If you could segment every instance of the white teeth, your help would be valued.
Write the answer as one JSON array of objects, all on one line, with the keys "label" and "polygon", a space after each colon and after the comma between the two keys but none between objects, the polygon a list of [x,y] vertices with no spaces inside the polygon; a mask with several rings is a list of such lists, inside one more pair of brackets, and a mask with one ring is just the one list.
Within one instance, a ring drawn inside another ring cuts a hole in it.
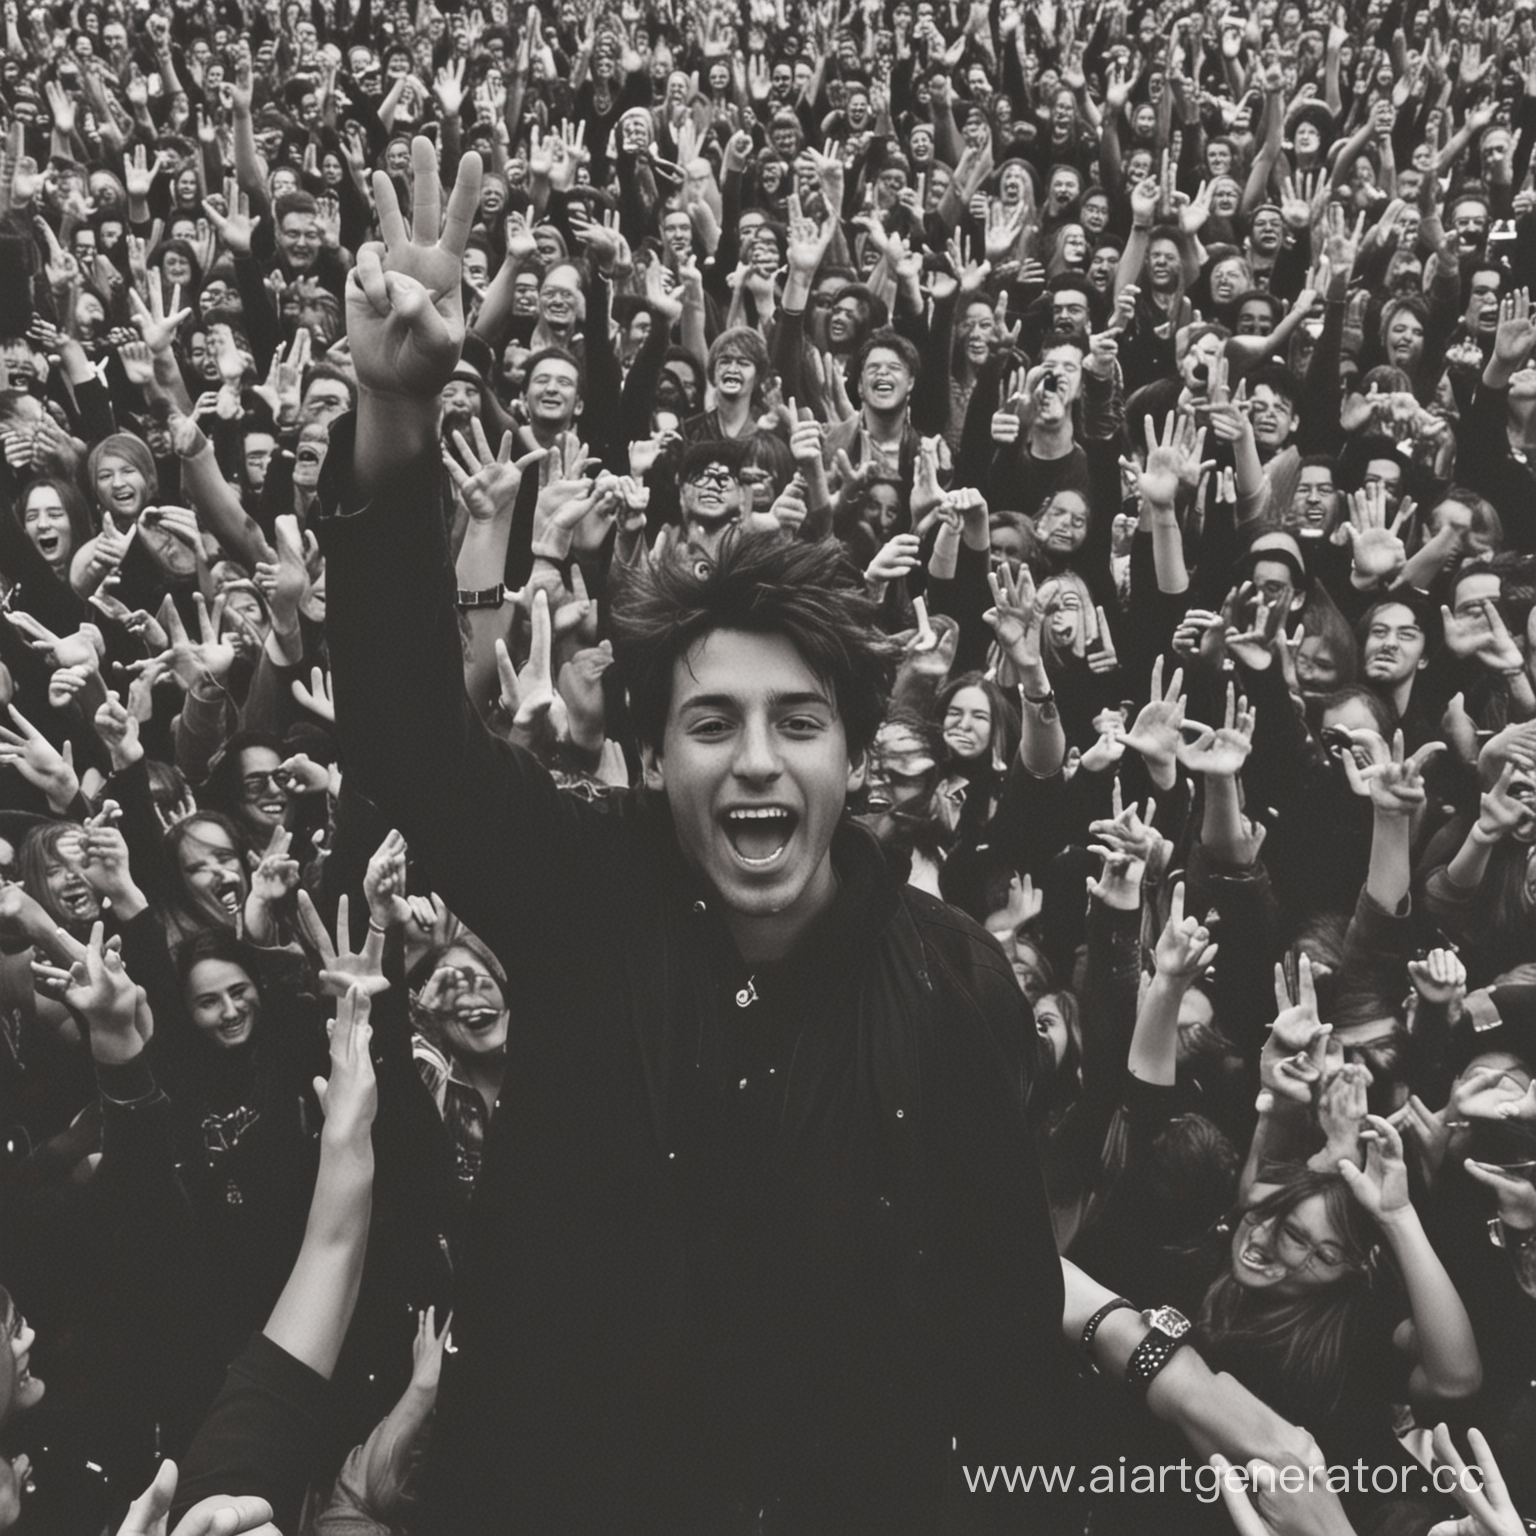
[{"label": "white teeth", "polygon": [[787,819],[787,812],[776,808],[768,808],[760,810],[742,809],[733,810],[728,814],[732,820],[772,820]]}]

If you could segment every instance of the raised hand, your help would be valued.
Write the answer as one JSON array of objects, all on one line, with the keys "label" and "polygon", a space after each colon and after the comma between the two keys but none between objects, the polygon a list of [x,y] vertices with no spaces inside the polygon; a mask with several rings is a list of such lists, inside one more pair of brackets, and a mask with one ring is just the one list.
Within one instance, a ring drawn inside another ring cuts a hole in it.
[{"label": "raised hand", "polygon": [[72,803],[79,789],[79,781],[74,769],[71,745],[67,741],[61,753],[12,705],[9,710],[16,730],[0,728],[0,765],[14,766],[27,781],[43,791],[54,811],[62,815]]},{"label": "raised hand", "polygon": [[103,922],[95,921],[83,956],[66,970],[48,961],[32,961],[33,980],[47,993],[58,998],[84,1018],[89,1026],[93,1059],[102,1064],[120,1064],[138,1055],[154,1026],[142,988],[136,987],[125,971],[118,948],[105,945]]},{"label": "raised hand", "polygon": [[1377,812],[1387,815],[1402,816],[1411,815],[1425,804],[1426,794],[1422,779],[1422,766],[1434,755],[1446,749],[1443,742],[1428,743],[1406,759],[1403,731],[1397,730],[1394,735],[1389,757],[1357,771],[1359,779],[1367,784],[1373,806]]},{"label": "raised hand", "polygon": [[1317,1101],[1317,1119],[1327,1144],[1314,1158],[1311,1165],[1335,1168],[1342,1159],[1358,1159],[1361,1127],[1367,1112],[1367,1090],[1372,1080],[1369,1070],[1361,1065],[1346,1063],[1335,1071],[1324,1083]]},{"label": "raised hand", "polygon": [[318,665],[312,668],[311,683],[307,687],[300,679],[294,679],[290,686],[293,697],[301,706],[325,721],[335,724],[335,708],[330,685],[329,674]]},{"label": "raised hand", "polygon": [[1514,763],[1506,762],[1495,785],[1481,795],[1479,813],[1473,832],[1487,842],[1499,841],[1527,828],[1536,814],[1536,807],[1513,794],[1511,788],[1515,767]]},{"label": "raised hand", "polygon": [[1206,429],[1196,426],[1192,414],[1169,412],[1161,439],[1157,438],[1150,413],[1144,421],[1147,453],[1145,465],[1139,468],[1132,459],[1122,460],[1122,468],[1136,476],[1139,494],[1154,506],[1169,506],[1173,504],[1181,487],[1193,489],[1198,483],[1201,474],[1215,467],[1215,461],[1202,460]]},{"label": "raised hand", "polygon": [[130,288],[129,297],[135,320],[145,343],[153,354],[169,352],[179,327],[191,316],[192,309],[180,307],[181,291],[179,286],[172,288],[169,304],[166,303],[163,276],[149,287],[149,304],[145,303],[135,288]]},{"label": "raised hand", "polygon": [[402,834],[392,829],[370,859],[364,877],[363,888],[370,915],[370,924],[385,929],[404,924],[410,920],[411,909],[407,896],[407,844]]},{"label": "raised hand", "polygon": [[1423,1002],[1445,1008],[1466,994],[1467,969],[1453,950],[1438,947],[1422,959],[1412,960],[1408,966],[1409,979]]},{"label": "raised hand", "polygon": [[1017,575],[1013,575],[1006,565],[987,576],[995,605],[984,614],[985,621],[992,627],[1000,645],[1018,666],[1032,668],[1041,665],[1041,614],[1032,575],[1027,565],[1021,563]]},{"label": "raised hand", "polygon": [[320,962],[319,975],[325,995],[344,998],[353,987],[368,998],[388,989],[389,983],[383,972],[384,933],[371,922],[362,950],[355,953],[346,948],[338,950],[337,945],[350,945],[349,898],[345,893],[338,898],[335,944],[308,892],[300,889],[297,899],[300,925]]},{"label": "raised hand", "polygon": [[290,855],[292,835],[285,827],[274,827],[266,849],[259,855],[253,852],[246,856],[251,867],[250,899],[269,907],[279,902],[298,885],[300,874],[298,862]]},{"label": "raised hand", "polygon": [[371,999],[359,986],[352,986],[342,997],[331,1033],[330,1050],[331,1066],[329,1079],[314,1078],[313,1086],[326,1118],[321,1139],[329,1144],[348,1146],[362,1143],[368,1138],[377,1109],[377,1087],[370,1049],[372,1034],[369,1022]]},{"label": "raised hand", "polygon": [[1410,1206],[1406,1163],[1400,1133],[1387,1120],[1375,1115],[1365,1116],[1370,1129],[1360,1132],[1360,1140],[1367,1144],[1367,1155],[1363,1167],[1349,1159],[1340,1160],[1338,1169],[1355,1198],[1378,1221],[1389,1221]]},{"label": "raised hand", "polygon": [[1185,883],[1181,880],[1175,884],[1171,899],[1169,918],[1158,939],[1154,953],[1155,970],[1160,977],[1186,989],[1201,977],[1214,962],[1219,946],[1211,942],[1209,931],[1198,918],[1185,915]]},{"label": "raised hand", "polygon": [[1439,1423],[1433,1431],[1432,1442],[1436,1465],[1450,1467],[1455,1475],[1454,1497],[1469,1511],[1464,1519],[1440,1521],[1427,1536],[1522,1536],[1526,1524],[1510,1496],[1506,1484],[1488,1441],[1482,1431],[1474,1427],[1468,1429],[1467,1437],[1477,1464],[1476,1474],[1469,1469],[1453,1442],[1447,1424]]},{"label": "raised hand", "polygon": [[460,354],[464,332],[461,273],[462,256],[480,198],[481,162],[476,152],[465,153],[443,219],[436,148],[423,136],[412,141],[414,181],[412,223],[408,231],[391,178],[381,171],[374,174],[374,194],[383,241],[362,245],[347,285],[348,338],[360,388],[386,396],[434,397],[448,380]]},{"label": "raised hand", "polygon": [[[275,1527],[271,1526],[272,1508],[264,1499],[250,1495],[212,1495],[192,1506],[178,1523],[172,1536],[240,1536],[244,1533],[254,1533],[258,1536],[276,1536]],[[178,1485],[178,1468],[172,1460],[164,1460],[151,1484],[130,1506],[116,1536],[166,1536],[169,1516]]]},{"label": "raised hand", "polygon": [[510,461],[515,436],[510,430],[504,434],[499,452],[493,454],[482,424],[477,416],[471,422],[472,444],[456,429],[451,436],[458,458],[444,450],[443,461],[472,522],[489,522],[500,516],[510,517],[524,472],[546,456],[547,450],[538,448],[514,462]]},{"label": "raised hand", "polygon": [[1182,729],[1199,731],[1199,735],[1192,741],[1180,740],[1177,757],[1191,773],[1230,778],[1238,775],[1251,752],[1257,712],[1249,708],[1247,699],[1238,697],[1234,684],[1228,683],[1224,724],[1215,729],[1184,721]]},{"label": "raised hand", "polygon": [[1398,573],[1406,563],[1406,550],[1400,535],[1413,509],[1406,506],[1398,511],[1391,524],[1387,525],[1387,505],[1384,487],[1378,482],[1357,493],[1350,493],[1347,499],[1349,520],[1341,524],[1336,539],[1352,544],[1354,567],[1352,579],[1359,586],[1373,585]]},{"label": "raised hand", "polygon": [[1173,775],[1187,705],[1183,693],[1183,670],[1175,669],[1165,692],[1163,686],[1163,659],[1160,655],[1154,663],[1151,678],[1151,700],[1141,710],[1132,728],[1124,736],[1125,744],[1142,755],[1152,767],[1164,770],[1165,775]]},{"label": "raised hand", "polygon": [[247,256],[251,253],[254,230],[260,222],[260,215],[251,215],[248,195],[239,189],[235,179],[231,178],[226,182],[225,199],[228,212],[222,212],[216,204],[205,200],[202,205],[209,223],[231,253],[236,256]]},{"label": "raised hand", "polygon": [[1261,1053],[1261,1085],[1279,1097],[1310,1105],[1315,1088],[1322,1080],[1329,1034],[1332,1026],[1323,1024],[1318,1016],[1315,984],[1309,959],[1304,953],[1299,959],[1296,1000],[1291,1000],[1282,965],[1275,965],[1275,987],[1277,1015]]}]

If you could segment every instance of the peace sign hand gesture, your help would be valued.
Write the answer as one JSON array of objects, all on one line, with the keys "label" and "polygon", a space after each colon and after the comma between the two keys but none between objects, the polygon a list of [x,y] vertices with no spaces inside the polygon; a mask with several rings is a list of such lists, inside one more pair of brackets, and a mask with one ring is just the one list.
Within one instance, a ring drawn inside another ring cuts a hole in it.
[{"label": "peace sign hand gesture", "polygon": [[462,256],[480,198],[481,162],[476,152],[465,153],[443,219],[436,150],[428,139],[418,136],[412,143],[414,197],[411,226],[408,231],[391,178],[376,171],[373,189],[383,241],[362,245],[346,289],[348,340],[361,388],[384,396],[424,398],[438,394],[458,361],[464,334],[461,277]]}]

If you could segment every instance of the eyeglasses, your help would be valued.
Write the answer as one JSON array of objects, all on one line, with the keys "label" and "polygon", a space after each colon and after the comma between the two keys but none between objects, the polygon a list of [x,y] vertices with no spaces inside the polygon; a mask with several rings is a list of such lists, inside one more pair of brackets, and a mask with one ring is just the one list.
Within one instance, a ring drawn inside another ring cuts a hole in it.
[{"label": "eyeglasses", "polygon": [[1288,1219],[1272,1218],[1267,1222],[1259,1222],[1250,1211],[1244,1219],[1255,1234],[1269,1227],[1273,1233],[1273,1249],[1277,1258],[1291,1270],[1301,1272],[1320,1266],[1331,1269],[1346,1267],[1350,1262],[1346,1254],[1337,1244],[1325,1241],[1315,1244],[1304,1230]]},{"label": "eyeglasses", "polygon": [[247,797],[254,797],[262,793],[269,784],[274,785],[280,790],[286,791],[293,781],[293,775],[281,769],[268,770],[270,771],[248,773],[242,776],[242,784]]}]

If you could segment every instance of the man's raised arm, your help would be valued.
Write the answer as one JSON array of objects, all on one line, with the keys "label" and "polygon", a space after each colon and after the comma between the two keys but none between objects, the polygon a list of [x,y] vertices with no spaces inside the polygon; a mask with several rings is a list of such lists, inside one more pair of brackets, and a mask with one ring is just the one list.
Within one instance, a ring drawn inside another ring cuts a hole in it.
[{"label": "man's raised arm", "polygon": [[328,593],[327,628],[338,733],[347,776],[408,837],[447,904],[503,957],[537,930],[536,913],[554,906],[570,812],[542,767],[489,738],[464,692],[455,575],[448,547],[438,429],[439,394],[458,361],[465,329],[461,297],[461,258],[480,193],[481,164],[474,152],[463,156],[444,218],[435,151],[426,139],[413,144],[414,202],[409,229],[388,176],[374,177],[382,240],[361,247],[346,290],[348,337],[359,384],[357,421],[336,423],[322,493]]}]

